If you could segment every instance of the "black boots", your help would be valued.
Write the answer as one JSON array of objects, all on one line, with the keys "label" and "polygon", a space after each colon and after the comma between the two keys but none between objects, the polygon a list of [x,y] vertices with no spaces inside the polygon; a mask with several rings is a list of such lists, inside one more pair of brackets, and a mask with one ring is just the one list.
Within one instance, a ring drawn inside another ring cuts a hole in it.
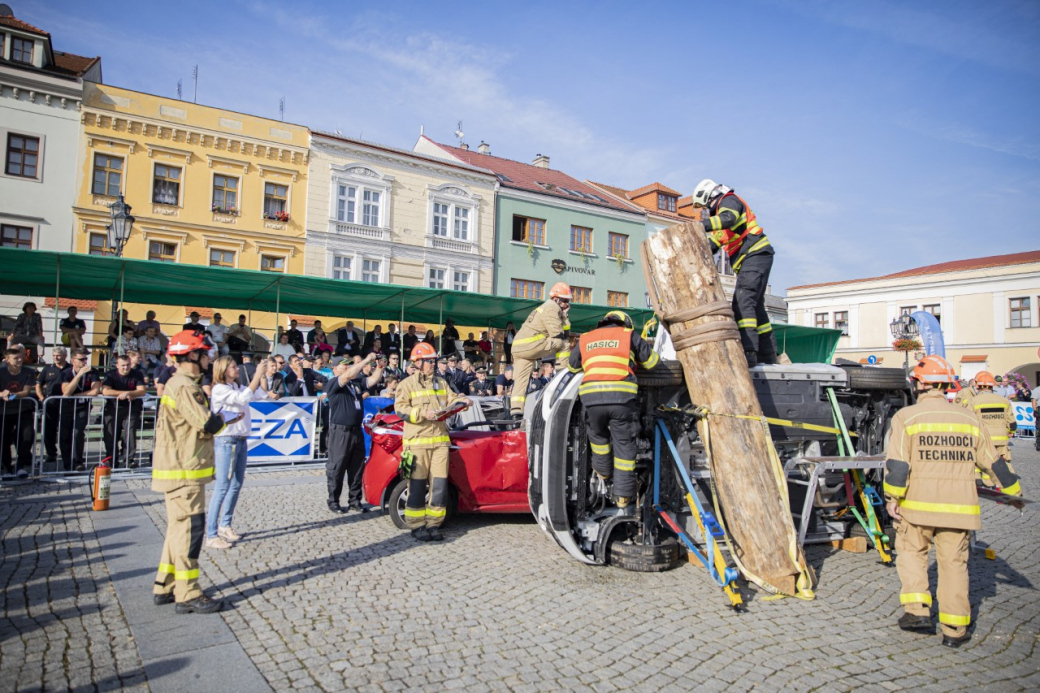
[{"label": "black boots", "polygon": [[931,618],[927,616],[916,615],[908,613],[904,613],[898,620],[897,623],[900,629],[909,632],[915,632],[934,633],[934,630]]},{"label": "black boots", "polygon": [[942,645],[950,648],[957,649],[963,644],[969,641],[971,636],[966,632],[963,636],[957,637],[947,635],[943,635]]},{"label": "black boots", "polygon": [[426,526],[411,530],[411,534],[416,540],[421,542],[442,541],[444,538],[438,527],[428,528]]},{"label": "black boots", "polygon": [[221,610],[223,606],[223,600],[213,600],[204,595],[202,595],[193,600],[177,603],[175,608],[176,614],[187,614],[191,613],[208,614],[217,612]]}]

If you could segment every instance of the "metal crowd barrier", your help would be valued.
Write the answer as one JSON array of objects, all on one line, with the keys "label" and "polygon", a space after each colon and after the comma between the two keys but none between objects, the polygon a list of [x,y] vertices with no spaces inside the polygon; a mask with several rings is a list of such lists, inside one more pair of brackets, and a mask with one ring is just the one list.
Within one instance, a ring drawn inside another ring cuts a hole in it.
[{"label": "metal crowd barrier", "polygon": [[[31,474],[35,471],[35,455],[36,425],[39,409],[39,401],[31,396],[21,399],[4,402],[0,405],[5,411],[0,417],[0,449],[2,449],[2,468],[0,472],[3,476],[14,475],[20,468]],[[6,414],[6,407],[18,407],[17,414],[10,415]]]}]

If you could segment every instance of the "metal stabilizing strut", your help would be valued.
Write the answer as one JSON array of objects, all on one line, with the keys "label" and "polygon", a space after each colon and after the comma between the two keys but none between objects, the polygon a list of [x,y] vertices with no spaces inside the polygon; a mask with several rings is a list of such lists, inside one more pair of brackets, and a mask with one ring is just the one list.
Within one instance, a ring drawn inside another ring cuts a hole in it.
[{"label": "metal stabilizing strut", "polygon": [[[653,508],[665,523],[700,561],[704,566],[713,580],[721,587],[728,598],[733,609],[739,613],[747,611],[737,584],[738,571],[727,563],[721,552],[720,543],[725,540],[725,533],[715,516],[701,504],[695,488],[666,427],[661,419],[655,419],[654,475]],[[666,443],[672,459],[682,479],[686,492],[686,500],[705,540],[705,552],[700,550],[686,531],[682,529],[676,519],[660,505],[661,446],[662,437]]]}]

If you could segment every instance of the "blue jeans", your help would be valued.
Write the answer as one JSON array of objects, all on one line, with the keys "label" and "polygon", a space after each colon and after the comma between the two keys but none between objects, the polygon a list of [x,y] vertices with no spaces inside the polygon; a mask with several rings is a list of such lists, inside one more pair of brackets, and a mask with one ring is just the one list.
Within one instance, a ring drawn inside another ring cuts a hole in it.
[{"label": "blue jeans", "polygon": [[206,530],[207,539],[217,537],[219,519],[219,527],[231,527],[233,514],[244,480],[247,457],[247,441],[245,437],[217,436],[214,441],[215,447],[215,481],[207,513]]}]

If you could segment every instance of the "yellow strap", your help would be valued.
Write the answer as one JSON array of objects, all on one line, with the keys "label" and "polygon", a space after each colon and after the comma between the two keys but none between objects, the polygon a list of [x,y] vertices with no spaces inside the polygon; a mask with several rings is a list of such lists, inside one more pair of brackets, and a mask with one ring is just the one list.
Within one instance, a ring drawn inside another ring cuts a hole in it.
[{"label": "yellow strap", "polygon": [[970,625],[971,619],[970,615],[954,615],[945,613],[941,611],[938,613],[939,623],[951,626],[966,626]]},{"label": "yellow strap", "polygon": [[427,507],[426,510],[426,515],[430,517],[445,517],[446,513],[446,508],[439,508]]},{"label": "yellow strap", "polygon": [[899,507],[911,510],[917,510],[925,512],[967,515],[980,515],[980,509],[978,505],[968,505],[941,503],[935,503],[920,501],[906,500],[902,500]]},{"label": "yellow strap", "polygon": [[175,574],[175,567],[173,564],[159,563],[158,573],[169,574]]},{"label": "yellow strap", "polygon": [[626,369],[622,369],[601,367],[596,367],[594,368],[586,368],[586,377],[599,375],[618,376],[625,377],[631,374],[630,370]]},{"label": "yellow strap", "polygon": [[171,470],[153,469],[152,473],[153,479],[166,480],[191,479],[203,479],[214,475],[214,467],[191,470]]},{"label": "yellow strap", "polygon": [[760,334],[767,334],[773,330],[771,323],[766,323],[763,325],[759,325],[756,331]]},{"label": "yellow strap", "polygon": [[1005,435],[1006,436],[991,436],[991,441],[998,442],[1006,441],[1010,438],[1009,437]]},{"label": "yellow strap", "polygon": [[932,595],[929,593],[902,593],[900,596],[900,603],[903,605],[907,604],[920,603],[926,605],[932,605]]},{"label": "yellow strap", "polygon": [[557,360],[561,360],[566,359],[570,357],[571,353],[570,351],[559,351],[561,352],[556,352],[555,357]]},{"label": "yellow strap", "polygon": [[1021,488],[1020,481],[1016,481],[1015,483],[1002,489],[1002,493],[1008,495],[1012,495],[1016,496],[1021,494]]},{"label": "yellow strap", "polygon": [[436,396],[443,396],[447,394],[447,391],[443,389],[434,389],[432,390],[420,390],[410,393],[409,397],[412,399],[417,397]]},{"label": "yellow strap", "polygon": [[594,454],[605,455],[611,453],[611,446],[609,443],[604,445],[594,444],[596,443],[590,443],[591,450]]},{"label": "yellow strap", "polygon": [[756,318],[748,318],[737,321],[737,324],[740,329],[750,328],[751,329],[757,329],[758,322]]},{"label": "yellow strap", "polygon": [[176,401],[172,396],[163,394],[160,399],[160,405],[168,406],[172,409],[176,409]]},{"label": "yellow strap", "polygon": [[1000,403],[986,403],[984,404],[978,404],[974,406],[974,410],[979,410],[991,408],[995,409],[1004,410],[1008,409],[1008,405]]},{"label": "yellow strap", "polygon": [[443,443],[450,443],[450,437],[446,435],[442,436],[424,437],[406,439],[402,442],[404,446],[419,445],[425,445]]},{"label": "yellow strap", "polygon": [[640,362],[641,366],[646,369],[652,369],[659,363],[660,359],[656,352],[652,352],[650,357],[645,361]]},{"label": "yellow strap", "polygon": [[614,457],[614,464],[615,470],[622,471],[633,471],[635,466],[635,460],[627,460]]},{"label": "yellow strap", "polygon": [[922,423],[909,425],[904,429],[907,435],[913,435],[924,432],[939,433],[964,433],[975,436],[979,436],[980,432],[979,427],[969,424]]},{"label": "yellow strap", "polygon": [[415,517],[420,518],[425,517],[426,513],[426,508],[421,508],[415,509],[408,507],[406,507],[404,515],[407,517]]},{"label": "yellow strap", "polygon": [[895,486],[885,482],[883,485],[883,491],[891,497],[899,499],[905,496],[907,489],[905,486],[901,487]]},{"label": "yellow strap", "polygon": [[598,355],[587,359],[583,364],[586,369],[601,362],[606,363],[618,364],[627,366],[631,360],[626,357],[607,355]]},{"label": "yellow strap", "polygon": [[597,382],[579,385],[579,395],[592,393],[609,392],[638,393],[638,384],[624,381],[612,381],[608,382]]},{"label": "yellow strap", "polygon": [[176,580],[183,580],[198,579],[200,572],[197,568],[192,570],[180,571],[175,571],[174,576]]},{"label": "yellow strap", "polygon": [[408,418],[411,423],[418,423],[420,419],[421,414],[419,408],[414,408],[410,414]]},{"label": "yellow strap", "polygon": [[520,339],[514,339],[513,345],[523,344],[530,343],[542,340],[547,338],[547,335],[542,334],[538,334],[533,336]]}]

